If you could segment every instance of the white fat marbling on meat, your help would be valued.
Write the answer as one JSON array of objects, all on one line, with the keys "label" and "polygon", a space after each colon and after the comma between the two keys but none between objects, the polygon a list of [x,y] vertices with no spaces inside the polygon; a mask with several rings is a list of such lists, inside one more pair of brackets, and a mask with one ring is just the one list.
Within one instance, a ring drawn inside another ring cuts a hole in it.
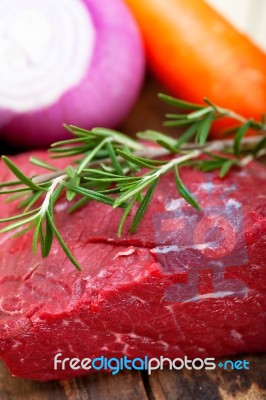
[{"label": "white fat marbling on meat", "polygon": [[162,340],[158,340],[160,341],[157,341],[157,343],[162,345],[165,351],[167,351],[169,347],[169,344],[166,342]]},{"label": "white fat marbling on meat", "polygon": [[[215,189],[215,190],[220,189],[218,188],[224,189],[225,187],[223,183],[222,183],[204,182],[199,184],[196,191],[194,192],[196,193],[200,191],[204,191],[208,193],[212,193],[210,192]],[[225,188],[227,192],[233,191],[237,190],[236,189],[235,185],[232,185]]]},{"label": "white fat marbling on meat", "polygon": [[236,208],[241,208],[241,203],[240,203],[236,200],[232,198],[228,200],[226,206],[234,206]]},{"label": "white fat marbling on meat", "polygon": [[[104,277],[108,276],[109,272],[105,269],[103,269],[99,271],[97,276],[100,278],[104,278]],[[83,279],[87,281],[91,280],[91,276],[89,275],[88,277],[84,278]]]},{"label": "white fat marbling on meat", "polygon": [[172,199],[167,203],[165,207],[166,211],[174,211],[178,209],[183,205],[185,204],[185,200],[182,198],[178,199]]},{"label": "white fat marbling on meat", "polygon": [[197,191],[202,190],[208,192],[209,192],[213,189],[217,187],[218,186],[211,182],[204,182],[200,184],[199,183],[197,190]]},{"label": "white fat marbling on meat", "polygon": [[235,330],[231,330],[230,333],[230,335],[234,338],[238,340],[241,340],[242,339],[242,335],[238,332]]},{"label": "white fat marbling on meat", "polygon": [[123,343],[122,337],[123,339],[123,335],[119,334],[121,333],[109,332],[112,333],[115,337],[115,342],[118,343]]},{"label": "white fat marbling on meat", "polygon": [[178,251],[179,252],[183,250],[186,250],[187,248],[202,251],[202,250],[215,247],[216,243],[214,242],[207,242],[209,243],[197,244],[190,244],[183,246],[172,245],[166,246],[159,246],[153,249],[150,249],[149,252],[153,254],[165,254],[174,251],[174,252]]},{"label": "white fat marbling on meat", "polygon": [[124,256],[128,256],[133,254],[134,253],[136,249],[135,248],[131,246],[132,247],[130,247],[126,250],[118,252],[113,259],[114,260],[118,257]]},{"label": "white fat marbling on meat", "polygon": [[131,296],[131,300],[132,299],[142,303],[146,303],[147,302],[142,299],[136,296]]},{"label": "white fat marbling on meat", "polygon": [[56,212],[59,212],[64,211],[69,207],[69,203],[67,202],[62,202],[64,203],[60,203],[56,204],[54,208]]},{"label": "white fat marbling on meat", "polygon": [[[223,298],[229,296],[235,295],[235,292],[231,291],[219,291],[217,292],[204,294],[202,295],[197,295],[191,298],[184,301],[183,303],[186,303],[200,300],[204,299]],[[246,294],[246,289],[245,289],[240,292],[238,292],[238,295],[242,294]]]}]

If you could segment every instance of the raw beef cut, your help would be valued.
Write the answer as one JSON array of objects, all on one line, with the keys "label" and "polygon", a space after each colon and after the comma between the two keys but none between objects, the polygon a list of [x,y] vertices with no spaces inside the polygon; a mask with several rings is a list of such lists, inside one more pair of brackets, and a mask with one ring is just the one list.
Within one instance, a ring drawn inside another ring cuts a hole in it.
[{"label": "raw beef cut", "polygon": [[[223,180],[215,173],[204,173],[187,168],[180,172],[184,181],[202,205],[202,211],[196,211],[178,195],[171,172],[161,179],[146,215],[136,233],[131,235],[128,230],[130,221],[127,221],[123,236],[118,238],[117,229],[122,210],[93,202],[71,215],[67,214],[67,202],[63,198],[56,206],[55,218],[58,228],[83,268],[82,273],[76,270],[55,241],[48,259],[32,255],[32,232],[16,239],[9,233],[0,236],[0,355],[14,376],[39,380],[65,379],[88,373],[85,369],[74,370],[67,365],[54,371],[54,356],[61,352],[63,358],[128,357],[163,357],[175,358],[216,357],[240,353],[266,351],[265,330],[266,324],[266,168],[254,162],[243,170],[235,169]],[[28,155],[20,155],[13,159],[27,174],[40,172],[38,168],[27,163]],[[5,202],[2,195],[0,200],[1,218],[16,213],[15,204]],[[3,162],[0,166],[0,181],[13,179]],[[39,158],[46,159],[46,153],[38,153]]]}]

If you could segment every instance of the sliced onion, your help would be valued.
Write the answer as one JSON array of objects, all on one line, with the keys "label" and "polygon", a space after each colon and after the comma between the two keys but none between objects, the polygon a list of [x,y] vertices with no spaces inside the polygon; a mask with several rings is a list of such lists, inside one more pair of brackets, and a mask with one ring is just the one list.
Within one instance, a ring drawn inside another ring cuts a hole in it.
[{"label": "sliced onion", "polygon": [[63,123],[77,125],[89,129],[95,126],[114,127],[125,117],[138,96],[144,73],[144,54],[140,35],[131,14],[121,0],[1,0],[0,5],[0,130],[2,137],[15,144],[27,147],[36,147],[45,146],[69,136],[62,126]]}]

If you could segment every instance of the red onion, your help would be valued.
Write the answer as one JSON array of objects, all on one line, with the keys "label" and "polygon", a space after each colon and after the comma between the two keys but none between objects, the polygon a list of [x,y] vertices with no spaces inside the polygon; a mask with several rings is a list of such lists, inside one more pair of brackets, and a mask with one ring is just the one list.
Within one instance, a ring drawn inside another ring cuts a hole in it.
[{"label": "red onion", "polygon": [[10,142],[27,147],[38,147],[48,145],[52,142],[65,138],[69,135],[62,126],[63,122],[89,129],[96,126],[115,127],[128,112],[137,98],[142,82],[144,70],[144,52],[138,29],[129,11],[121,0],[0,0],[0,135]]}]

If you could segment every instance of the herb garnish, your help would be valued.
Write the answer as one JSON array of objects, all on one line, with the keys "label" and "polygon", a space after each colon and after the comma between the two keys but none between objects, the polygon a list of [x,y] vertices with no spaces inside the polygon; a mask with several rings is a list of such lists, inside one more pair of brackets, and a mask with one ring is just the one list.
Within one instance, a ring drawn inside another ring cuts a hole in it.
[{"label": "herb garnish", "polygon": [[[148,146],[119,132],[103,128],[95,128],[89,131],[73,126],[65,126],[67,130],[73,134],[74,138],[55,143],[50,147],[51,158],[62,158],[70,156],[77,156],[74,163],[63,170],[59,170],[52,165],[35,157],[29,158],[32,164],[45,168],[49,172],[37,176],[27,177],[9,158],[2,156],[4,162],[18,180],[0,183],[0,194],[9,194],[8,201],[20,199],[18,206],[22,211],[17,215],[0,220],[1,223],[10,223],[2,229],[0,233],[15,230],[15,236],[21,235],[34,229],[32,247],[34,255],[40,243],[42,258],[49,255],[55,237],[66,255],[76,268],[81,269],[80,265],[71,252],[56,226],[54,216],[54,207],[60,196],[65,195],[67,200],[73,202],[67,212],[71,213],[93,200],[112,206],[125,208],[118,229],[118,235],[121,236],[124,224],[134,205],[138,205],[130,229],[131,234],[136,231],[150,203],[160,177],[172,170],[178,192],[194,209],[200,209],[200,205],[181,180],[179,170],[186,165],[206,171],[219,170],[221,178],[225,176],[233,166],[243,167],[252,160],[266,153],[266,120],[264,115],[260,122],[251,119],[247,120],[234,112],[215,105],[205,98],[205,105],[200,105],[182,101],[160,93],[159,97],[166,103],[178,108],[179,113],[166,115],[167,119],[164,125],[186,127],[184,133],[177,139],[156,131],[138,132],[137,137],[148,142],[156,142],[158,147]],[[238,125],[229,132],[235,138],[207,142],[213,122],[224,117],[234,118]],[[257,131],[261,136],[243,138],[249,129]],[[170,154],[177,156],[163,161],[161,157]],[[38,208],[35,204],[41,204]]]}]

